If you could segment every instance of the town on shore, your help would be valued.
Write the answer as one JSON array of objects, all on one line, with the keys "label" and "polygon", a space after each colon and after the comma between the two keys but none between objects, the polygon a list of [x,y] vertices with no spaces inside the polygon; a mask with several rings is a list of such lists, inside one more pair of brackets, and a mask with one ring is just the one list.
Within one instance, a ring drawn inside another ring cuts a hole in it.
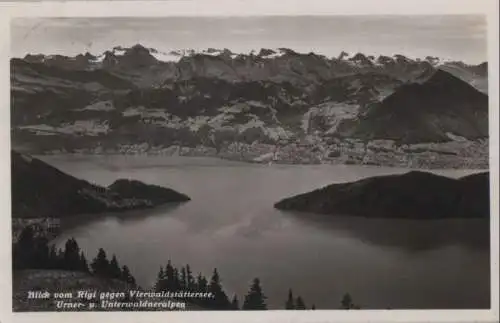
[{"label": "town on shore", "polygon": [[282,164],[334,164],[363,165],[425,169],[489,169],[489,144],[487,139],[475,141],[451,141],[439,143],[398,144],[391,140],[380,140],[364,141],[357,139],[332,139],[327,141],[314,138],[306,138],[295,142],[272,144],[255,142],[251,144],[238,142],[233,142],[217,147],[202,145],[193,147],[178,145],[172,145],[167,147],[150,145],[146,143],[138,144],[121,144],[116,147],[101,147],[75,149],[68,151],[62,149],[42,152],[48,155],[57,154],[132,155],[214,157],[235,161],[267,164],[271,163]]}]

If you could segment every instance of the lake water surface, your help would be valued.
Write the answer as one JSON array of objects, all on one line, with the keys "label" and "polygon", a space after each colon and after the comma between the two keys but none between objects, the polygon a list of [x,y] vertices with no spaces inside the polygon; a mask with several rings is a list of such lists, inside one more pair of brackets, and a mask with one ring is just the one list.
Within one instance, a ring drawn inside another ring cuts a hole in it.
[{"label": "lake water surface", "polygon": [[[364,308],[489,308],[490,283],[489,242],[489,222],[484,220],[447,220],[425,221],[372,219],[291,213],[274,209],[272,204],[282,198],[337,182],[345,182],[376,175],[407,172],[406,169],[336,165],[263,165],[239,163],[207,158],[180,157],[87,156],[83,157],[43,156],[44,160],[68,173],[101,185],[108,185],[118,178],[131,178],[172,188],[190,196],[192,201],[176,206],[165,206],[152,210],[102,215],[90,217],[81,216],[55,241],[61,247],[68,238],[75,237],[90,261],[101,247],[117,256],[120,263],[128,265],[142,287],[153,286],[160,265],[165,265],[169,258],[176,267],[189,264],[195,273],[201,272],[209,278],[214,267],[218,267],[225,290],[231,298],[235,292],[241,301],[253,277],[259,277],[271,308],[283,308],[289,287],[304,298],[307,305],[315,304],[317,308],[338,308],[343,294],[348,291],[356,302]],[[453,177],[469,174],[474,171],[443,170],[434,172]]]}]

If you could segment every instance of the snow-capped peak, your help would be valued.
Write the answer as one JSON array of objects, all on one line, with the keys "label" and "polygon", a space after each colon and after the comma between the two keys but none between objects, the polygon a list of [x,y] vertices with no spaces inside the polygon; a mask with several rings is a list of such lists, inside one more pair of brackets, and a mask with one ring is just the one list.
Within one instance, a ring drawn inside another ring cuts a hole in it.
[{"label": "snow-capped peak", "polygon": [[150,54],[155,57],[158,61],[165,62],[177,62],[186,54],[179,51],[164,52],[156,50],[157,49],[150,49]]},{"label": "snow-capped peak", "polygon": [[128,50],[120,46],[115,46],[117,47],[114,47],[111,51],[112,54],[116,56],[123,56],[127,51]]},{"label": "snow-capped peak", "polygon": [[436,66],[441,64],[441,59],[437,57],[430,56],[426,56],[428,57],[425,57],[425,60],[431,64],[431,65]]},{"label": "snow-capped peak", "polygon": [[342,51],[337,58],[338,60],[342,60],[346,59],[347,60],[351,58],[351,55],[348,53],[344,51]]},{"label": "snow-capped peak", "polygon": [[202,50],[187,49],[179,50],[173,50],[169,52],[164,52],[151,48],[150,53],[158,60],[164,62],[176,62],[180,61],[184,57],[191,57],[197,55],[201,55],[219,57],[217,56],[227,55],[231,58],[234,58],[239,55],[233,53],[227,49],[218,49],[210,48]]},{"label": "snow-capped peak", "polygon": [[259,53],[258,56],[265,59],[271,59],[275,58],[280,57],[286,54],[286,50],[282,49],[284,48],[272,49],[266,49],[262,48]]}]

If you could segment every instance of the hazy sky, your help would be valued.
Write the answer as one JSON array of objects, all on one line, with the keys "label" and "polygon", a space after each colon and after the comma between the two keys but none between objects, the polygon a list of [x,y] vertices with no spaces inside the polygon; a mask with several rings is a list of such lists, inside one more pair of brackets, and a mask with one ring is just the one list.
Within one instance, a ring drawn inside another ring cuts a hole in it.
[{"label": "hazy sky", "polygon": [[137,43],[163,51],[178,49],[186,49],[227,48],[235,52],[248,52],[253,49],[287,47],[300,52],[308,52],[313,51],[330,57],[337,56],[343,50],[352,53],[360,52],[376,55],[382,54],[387,55],[399,54],[423,58],[428,55],[477,63],[487,60],[486,43],[486,21],[484,17],[475,15],[449,16],[316,16],[219,17],[114,18],[17,18],[12,20],[11,31],[11,50],[13,56],[19,57],[29,53],[59,54],[72,55],[87,52],[98,54],[115,46],[130,46]]}]

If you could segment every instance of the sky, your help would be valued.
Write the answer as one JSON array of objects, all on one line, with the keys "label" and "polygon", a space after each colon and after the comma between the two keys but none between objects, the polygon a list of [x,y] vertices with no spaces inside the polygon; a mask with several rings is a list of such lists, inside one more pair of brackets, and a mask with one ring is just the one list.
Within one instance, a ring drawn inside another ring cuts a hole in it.
[{"label": "sky", "polygon": [[479,15],[388,16],[366,15],[364,16],[300,16],[222,17],[145,17],[129,18],[125,17],[101,18],[16,18],[11,21],[11,56],[20,57],[30,53],[73,55],[87,52],[99,54],[115,46],[131,46],[138,43],[165,52],[178,49],[188,49],[227,48],[236,53],[245,53],[262,48],[274,48],[287,47],[299,52],[313,52],[331,57],[337,57],[342,50],[353,54],[361,52],[367,55],[389,55],[400,54],[414,58],[424,58],[429,55],[445,59],[460,60],[473,65],[487,60],[486,37],[486,19]]}]

